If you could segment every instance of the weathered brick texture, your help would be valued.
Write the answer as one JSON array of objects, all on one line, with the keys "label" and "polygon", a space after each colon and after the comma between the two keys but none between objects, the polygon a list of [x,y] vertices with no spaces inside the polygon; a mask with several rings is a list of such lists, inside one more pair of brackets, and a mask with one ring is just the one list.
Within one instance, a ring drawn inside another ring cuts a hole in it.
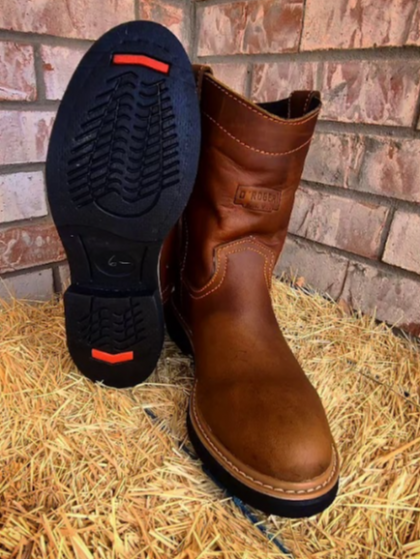
[{"label": "weathered brick texture", "polygon": [[75,38],[90,39],[95,39],[110,28],[123,22],[134,18],[134,0],[128,0],[6,0],[2,0],[0,12],[0,29]]},{"label": "weathered brick texture", "polygon": [[54,119],[55,113],[48,111],[20,110],[9,110],[0,108],[0,137],[2,140],[2,145],[0,149],[0,165],[10,164],[25,163],[43,162],[46,158],[49,137]]},{"label": "weathered brick texture", "polygon": [[7,300],[13,297],[37,301],[42,301],[49,300],[53,296],[54,290],[53,274],[51,269],[44,269],[46,270],[33,271],[4,278],[0,278],[0,298]]},{"label": "weathered brick texture", "polygon": [[332,253],[317,246],[313,247],[307,243],[289,237],[286,241],[281,257],[276,268],[276,272],[279,276],[284,273],[293,279],[303,278],[305,283],[309,285],[314,286],[323,293],[328,293],[333,297],[337,299],[341,295],[349,264],[347,259]]},{"label": "weathered brick texture", "polygon": [[289,52],[294,52],[298,50],[303,13],[303,0],[251,0],[225,3],[211,6],[205,6],[198,8],[198,55],[202,56],[215,55],[251,54]]},{"label": "weathered brick texture", "polygon": [[45,216],[48,212],[45,195],[44,179],[43,172],[23,172],[12,174],[0,175],[0,224],[4,223],[32,218]]},{"label": "weathered brick texture", "polygon": [[0,231],[0,273],[4,273],[63,260],[64,258],[64,252],[62,246],[55,228],[52,224],[40,224],[36,225],[18,226],[5,229]]},{"label": "weathered brick texture", "polygon": [[301,188],[297,194],[290,224],[290,232],[299,236],[330,246],[335,247],[364,256],[368,258],[377,259],[379,255],[380,245],[382,235],[389,209],[370,203],[362,203],[354,200],[317,191],[313,189]]},{"label": "weathered brick texture", "polygon": [[0,43],[0,101],[6,100],[19,101],[34,101],[36,97],[35,67],[34,64],[34,51],[32,46],[10,42]]},{"label": "weathered brick texture", "polygon": [[237,92],[242,94],[246,94],[246,88],[249,72],[248,66],[245,64],[228,63],[224,64],[217,64],[211,64],[215,76],[221,81]]},{"label": "weathered brick texture", "polygon": [[349,49],[384,47],[392,47],[419,44],[419,6],[417,0],[358,0],[351,2],[347,0],[306,0],[305,20],[302,38],[302,50]]},{"label": "weathered brick texture", "polygon": [[420,139],[394,139],[385,137],[356,134],[319,133],[315,136],[309,152],[303,175],[305,180],[352,189],[413,202],[420,203]]},{"label": "weathered brick texture", "polygon": [[157,21],[172,31],[183,44],[186,49],[189,50],[191,42],[191,30],[185,6],[178,4],[172,4],[162,0],[147,0],[139,3],[140,7],[140,18],[146,20]]},{"label": "weathered brick texture", "polygon": [[402,211],[398,211],[394,217],[391,227],[384,253],[384,261],[388,263],[414,272],[420,275],[420,215],[415,214]]},{"label": "weathered brick texture", "polygon": [[47,99],[56,100],[61,99],[72,75],[76,67],[88,48],[86,47],[76,47],[72,48],[68,47],[45,45],[42,45],[40,50],[42,62],[43,77]]},{"label": "weathered brick texture", "polygon": [[354,60],[335,62],[309,62],[289,61],[255,65],[252,89],[252,97],[258,101],[271,101],[283,96],[288,96],[293,89],[315,88],[321,91],[323,96],[323,110],[320,118],[326,120],[412,127],[417,111],[417,101],[420,90],[420,59],[416,60],[406,60],[403,64],[398,60]]},{"label": "weathered brick texture", "polygon": [[93,40],[112,27],[135,17],[159,22],[173,31],[184,44],[194,61],[212,64],[216,76],[235,90],[260,102],[288,96],[293,89],[319,89],[323,99],[321,118],[307,161],[290,226],[291,235],[276,271],[295,274],[315,288],[390,323],[397,323],[420,335],[420,33],[420,4],[415,0],[323,0],[225,0],[219,3],[212,0],[2,0],[0,13],[0,67],[0,273],[5,281],[0,288],[0,298],[6,285],[14,288],[17,296],[48,298],[53,290],[53,265],[58,289],[69,282],[68,266],[46,204],[43,165],[57,106],[77,64]]}]

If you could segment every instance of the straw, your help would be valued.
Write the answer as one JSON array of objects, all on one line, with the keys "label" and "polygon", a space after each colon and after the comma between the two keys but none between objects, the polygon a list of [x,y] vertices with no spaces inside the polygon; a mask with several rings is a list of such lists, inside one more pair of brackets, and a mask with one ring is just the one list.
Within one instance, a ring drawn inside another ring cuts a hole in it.
[{"label": "straw", "polygon": [[0,558],[152,559],[269,558],[287,557],[280,549],[288,550],[294,558],[420,558],[420,435],[419,348],[416,342],[394,334],[390,328],[367,317],[350,314],[346,308],[304,290],[276,281],[273,288],[273,300],[280,326],[324,402],[343,463],[340,492],[335,504],[321,515],[307,520],[287,520],[263,515],[231,499],[206,476],[187,441],[185,414],[193,377],[193,364],[167,339],[157,370],[147,383],[132,389],[116,390],[91,383],[77,371],[66,351],[62,301],[34,304],[13,300],[0,306]]}]

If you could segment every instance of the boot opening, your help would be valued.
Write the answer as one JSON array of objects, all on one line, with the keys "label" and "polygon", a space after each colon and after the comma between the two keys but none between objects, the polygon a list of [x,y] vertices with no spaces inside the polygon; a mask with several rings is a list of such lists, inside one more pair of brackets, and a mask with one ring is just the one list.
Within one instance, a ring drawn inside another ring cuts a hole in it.
[{"label": "boot opening", "polygon": [[294,91],[289,98],[271,102],[259,103],[258,106],[273,115],[286,120],[300,118],[318,108],[321,104],[318,92],[304,91]]}]

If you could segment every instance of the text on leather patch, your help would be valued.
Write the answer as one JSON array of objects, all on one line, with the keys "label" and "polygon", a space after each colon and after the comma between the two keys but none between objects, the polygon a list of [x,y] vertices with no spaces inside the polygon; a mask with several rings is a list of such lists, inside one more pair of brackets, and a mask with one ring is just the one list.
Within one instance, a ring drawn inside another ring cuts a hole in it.
[{"label": "text on leather patch", "polygon": [[235,196],[235,204],[240,205],[251,210],[269,212],[277,211],[280,208],[281,192],[273,189],[263,187],[239,186]]}]

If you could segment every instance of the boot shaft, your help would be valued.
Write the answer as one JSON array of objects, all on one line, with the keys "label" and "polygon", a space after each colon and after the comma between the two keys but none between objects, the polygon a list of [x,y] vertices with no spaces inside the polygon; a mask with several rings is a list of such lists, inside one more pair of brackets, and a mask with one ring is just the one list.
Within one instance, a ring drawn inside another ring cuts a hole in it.
[{"label": "boot shaft", "polygon": [[282,101],[257,105],[234,93],[208,73],[200,71],[198,88],[201,99],[202,127],[202,148],[198,175],[195,187],[184,216],[184,245],[188,243],[184,265],[185,276],[190,285],[199,288],[209,280],[214,272],[214,251],[218,246],[250,236],[270,249],[271,253],[278,257],[284,243],[295,196],[321,104],[317,92],[299,91]]}]

